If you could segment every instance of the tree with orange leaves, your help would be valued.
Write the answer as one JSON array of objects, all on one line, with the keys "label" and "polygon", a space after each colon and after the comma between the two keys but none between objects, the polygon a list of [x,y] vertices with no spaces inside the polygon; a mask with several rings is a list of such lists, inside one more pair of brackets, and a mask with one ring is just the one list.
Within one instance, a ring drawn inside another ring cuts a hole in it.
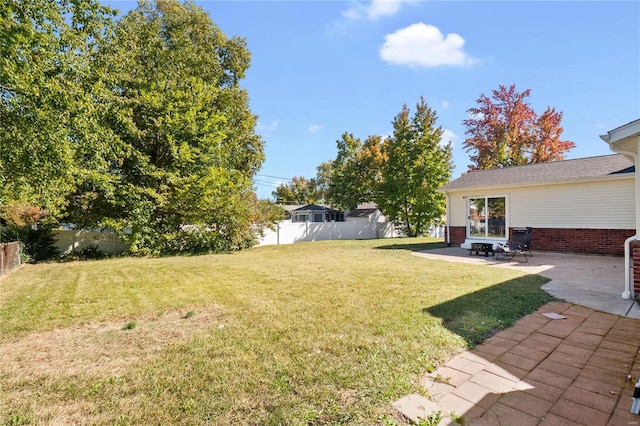
[{"label": "tree with orange leaves", "polygon": [[476,102],[479,106],[467,110],[471,118],[463,120],[468,137],[463,144],[467,152],[472,152],[471,159],[473,163],[468,167],[472,170],[501,168],[510,166],[563,160],[565,152],[575,147],[575,142],[560,140],[563,129],[561,125],[562,113],[548,106],[542,115],[538,115],[526,101],[532,90],[528,89],[520,93],[516,91],[515,84],[508,87],[500,85],[498,90],[493,90],[491,99],[483,94]]}]

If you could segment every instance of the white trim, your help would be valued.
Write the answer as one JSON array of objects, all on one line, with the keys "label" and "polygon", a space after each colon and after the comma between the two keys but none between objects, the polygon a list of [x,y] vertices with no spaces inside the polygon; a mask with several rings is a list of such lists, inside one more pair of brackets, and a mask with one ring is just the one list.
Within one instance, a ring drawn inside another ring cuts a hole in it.
[{"label": "white trim", "polygon": [[[498,242],[503,243],[508,240],[509,220],[510,213],[509,210],[509,194],[495,194],[487,193],[489,194],[468,195],[464,196],[466,202],[465,223],[465,244],[469,243],[469,247],[464,248],[470,248],[470,242]],[[469,217],[470,209],[470,198],[483,198],[486,200],[490,198],[505,198],[505,238],[488,237],[484,238],[480,237],[470,237],[470,221]]]},{"label": "white trim", "polygon": [[582,183],[603,181],[614,180],[631,179],[635,177],[635,173],[630,172],[628,173],[622,173],[595,178],[574,179],[558,180],[550,182],[528,183],[515,183],[502,185],[492,185],[475,187],[463,187],[452,189],[440,190],[446,194],[453,193],[464,193],[470,191],[502,190],[512,188],[532,187],[558,185],[576,183]]},{"label": "white trim", "polygon": [[445,194],[446,198],[446,242],[447,246],[451,246],[450,227],[451,220],[450,201],[450,196],[449,194]]},{"label": "white trim", "polygon": [[[610,145],[614,145],[619,142],[627,138],[636,137],[640,136],[640,118],[610,131],[605,135],[599,136]],[[615,152],[617,151],[611,149]]]}]

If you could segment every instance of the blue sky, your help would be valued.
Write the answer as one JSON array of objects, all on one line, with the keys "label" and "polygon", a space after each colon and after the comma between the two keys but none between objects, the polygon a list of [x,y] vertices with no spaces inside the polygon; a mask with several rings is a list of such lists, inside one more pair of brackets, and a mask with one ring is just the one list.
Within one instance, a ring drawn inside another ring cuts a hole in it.
[{"label": "blue sky", "polygon": [[[574,141],[578,146],[568,153],[567,158],[578,158],[612,153],[598,135],[640,117],[640,2],[554,1],[406,1],[392,0],[370,1],[195,1],[206,10],[226,35],[244,37],[252,54],[252,64],[242,84],[249,92],[252,111],[260,117],[257,132],[264,138],[266,159],[256,181],[258,197],[269,198],[279,183],[294,176],[315,177],[318,164],[336,158],[336,141],[346,131],[364,140],[368,135],[389,135],[392,131],[391,121],[406,102],[412,110],[421,95],[436,112],[439,124],[445,131],[445,137],[453,143],[454,179],[467,170],[470,154],[463,149],[465,128],[462,122],[481,94],[489,95],[500,85],[515,84],[519,92],[531,88],[530,105],[540,114],[549,106],[563,112],[564,139]],[[102,1],[124,12],[136,6],[135,1]]]}]

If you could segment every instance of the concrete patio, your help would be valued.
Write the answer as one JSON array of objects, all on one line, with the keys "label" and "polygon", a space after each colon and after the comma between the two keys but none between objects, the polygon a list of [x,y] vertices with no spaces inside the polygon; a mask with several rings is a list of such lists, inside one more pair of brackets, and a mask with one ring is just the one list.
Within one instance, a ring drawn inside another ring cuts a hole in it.
[{"label": "concrete patio", "polygon": [[469,250],[458,247],[444,248],[412,253],[417,256],[433,259],[476,264],[513,269],[532,274],[538,274],[552,280],[546,284],[542,288],[552,295],[568,302],[625,317],[640,319],[640,305],[632,300],[622,299],[622,293],[624,289],[624,261],[623,257],[540,252],[534,251],[534,257],[528,257],[526,264],[523,257],[519,255],[511,263],[507,260],[497,260],[490,256],[469,254]]},{"label": "concrete patio", "polygon": [[[462,419],[465,425],[640,425],[640,416],[630,413],[634,386],[640,375],[640,313],[635,303],[621,298],[624,280],[624,263],[622,258],[534,252],[528,263],[497,261],[489,257],[470,255],[467,249],[447,248],[414,254],[423,257],[448,261],[483,264],[489,267],[505,267],[542,275],[552,279],[542,288],[567,301],[549,303],[476,347],[459,355],[424,377],[423,384],[428,398],[422,395],[408,395],[392,404],[410,420],[417,421],[436,412],[442,412],[441,425],[455,424]],[[565,318],[555,319],[547,317],[545,313],[558,314]]]}]

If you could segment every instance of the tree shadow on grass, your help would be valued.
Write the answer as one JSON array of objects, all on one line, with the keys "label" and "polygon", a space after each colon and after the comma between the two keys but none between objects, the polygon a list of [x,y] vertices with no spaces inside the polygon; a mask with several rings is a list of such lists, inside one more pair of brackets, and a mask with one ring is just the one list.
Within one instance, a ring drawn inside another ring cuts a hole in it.
[{"label": "tree shadow on grass", "polygon": [[460,336],[472,347],[482,342],[499,331],[512,325],[518,319],[533,312],[541,306],[549,302],[558,300],[543,290],[541,286],[550,280],[538,275],[527,275],[506,281],[496,285],[461,296],[434,306],[424,308],[423,312],[441,318],[444,326],[451,331]]},{"label": "tree shadow on grass", "polygon": [[415,243],[397,244],[389,244],[376,247],[376,249],[387,250],[406,250],[414,252],[419,251],[438,249],[447,247],[445,242],[439,241],[434,242]]}]

